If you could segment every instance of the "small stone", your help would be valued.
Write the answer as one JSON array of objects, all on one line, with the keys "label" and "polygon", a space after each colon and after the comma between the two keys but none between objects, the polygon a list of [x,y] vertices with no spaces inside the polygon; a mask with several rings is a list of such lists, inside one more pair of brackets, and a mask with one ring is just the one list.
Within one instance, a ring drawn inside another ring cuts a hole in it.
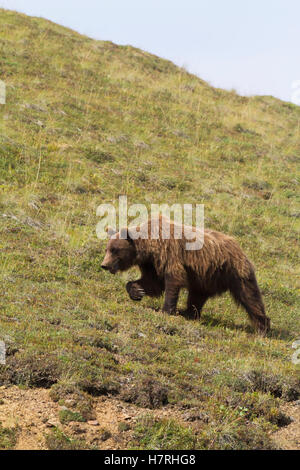
[{"label": "small stone", "polygon": [[92,426],[99,426],[99,422],[96,420],[91,420],[86,423]]},{"label": "small stone", "polygon": [[131,420],[132,418],[132,416],[128,415],[124,415],[123,418],[125,420]]},{"label": "small stone", "polygon": [[50,428],[54,427],[58,427],[59,424],[57,420],[53,419],[51,419],[47,421],[46,426]]},{"label": "small stone", "polygon": [[144,142],[142,141],[138,141],[140,142],[136,142],[134,143],[135,147],[142,149],[146,149],[150,148],[150,146]]}]

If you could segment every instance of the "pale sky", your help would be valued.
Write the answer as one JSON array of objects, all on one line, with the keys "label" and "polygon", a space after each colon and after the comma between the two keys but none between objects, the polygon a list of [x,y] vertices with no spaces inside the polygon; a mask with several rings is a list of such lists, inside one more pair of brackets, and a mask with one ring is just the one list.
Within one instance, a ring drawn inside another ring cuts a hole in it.
[{"label": "pale sky", "polygon": [[33,16],[41,16],[97,39],[112,41],[117,44],[129,44],[168,59],[181,66],[217,87],[236,90],[241,94],[251,95],[256,94],[272,95],[282,99],[300,104],[300,0],[104,0],[0,0],[1,7],[20,11]]}]

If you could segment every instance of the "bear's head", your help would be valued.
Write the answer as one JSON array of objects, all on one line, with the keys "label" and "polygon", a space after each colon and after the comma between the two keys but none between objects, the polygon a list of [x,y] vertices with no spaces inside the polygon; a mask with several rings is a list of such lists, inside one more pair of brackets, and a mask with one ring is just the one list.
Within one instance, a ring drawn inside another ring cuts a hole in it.
[{"label": "bear's head", "polygon": [[113,233],[109,228],[108,232],[111,237],[107,245],[104,259],[101,265],[102,268],[109,271],[112,275],[119,271],[126,271],[135,264],[137,254],[134,242],[130,237],[129,231],[126,228],[117,233]]}]

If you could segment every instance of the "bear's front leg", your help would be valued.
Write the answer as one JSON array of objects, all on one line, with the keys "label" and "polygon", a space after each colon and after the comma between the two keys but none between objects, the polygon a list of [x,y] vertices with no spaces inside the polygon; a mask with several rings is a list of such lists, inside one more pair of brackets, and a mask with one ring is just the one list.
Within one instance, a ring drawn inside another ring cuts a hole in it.
[{"label": "bear's front leg", "polygon": [[165,281],[165,300],[163,308],[163,311],[168,313],[170,314],[175,313],[180,289],[180,287],[176,281],[172,277],[166,276]]},{"label": "bear's front leg", "polygon": [[190,288],[189,291],[187,304],[187,308],[183,313],[183,315],[187,318],[193,319],[200,318],[202,308],[208,298],[208,296],[201,292]]},{"label": "bear's front leg", "polygon": [[143,297],[145,294],[145,292],[143,288],[139,283],[139,281],[131,281],[126,284],[126,289],[131,299],[136,301],[140,301]]}]

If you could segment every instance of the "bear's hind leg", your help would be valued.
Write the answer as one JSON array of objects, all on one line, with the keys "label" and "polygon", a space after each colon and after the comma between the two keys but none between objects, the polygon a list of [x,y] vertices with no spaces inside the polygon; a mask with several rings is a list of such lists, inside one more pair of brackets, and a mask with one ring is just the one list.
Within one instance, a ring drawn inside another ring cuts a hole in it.
[{"label": "bear's hind leg", "polygon": [[266,315],[264,306],[262,298],[256,279],[254,272],[252,271],[247,279],[236,279],[230,289],[233,296],[237,303],[242,305],[246,310],[253,325],[256,330],[263,334],[269,331],[270,327],[270,319]]}]

